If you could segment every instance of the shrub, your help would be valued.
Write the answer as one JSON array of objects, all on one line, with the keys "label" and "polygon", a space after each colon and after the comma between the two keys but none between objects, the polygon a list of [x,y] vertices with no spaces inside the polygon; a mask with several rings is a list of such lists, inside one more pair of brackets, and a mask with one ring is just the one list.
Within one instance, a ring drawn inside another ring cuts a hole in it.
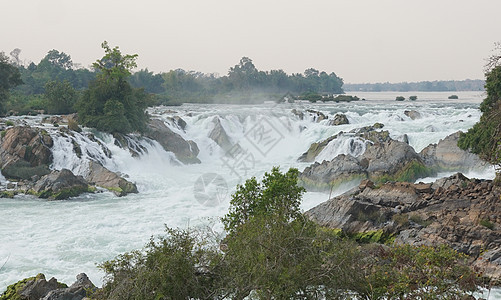
[{"label": "shrub", "polygon": [[447,98],[449,99],[456,99],[460,98],[456,95],[452,95]]},{"label": "shrub", "polygon": [[409,100],[413,101],[417,100],[417,96],[413,95],[414,96],[410,96],[409,99]]},{"label": "shrub", "polygon": [[398,101],[404,101],[405,99],[405,97],[401,96],[397,96],[395,100]]}]

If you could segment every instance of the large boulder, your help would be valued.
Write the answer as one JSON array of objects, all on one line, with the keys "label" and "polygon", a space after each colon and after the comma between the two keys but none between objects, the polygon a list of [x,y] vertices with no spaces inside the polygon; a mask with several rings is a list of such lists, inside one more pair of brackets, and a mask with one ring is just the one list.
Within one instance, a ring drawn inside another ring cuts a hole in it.
[{"label": "large boulder", "polygon": [[66,199],[70,197],[74,197],[86,192],[92,192],[93,190],[89,186],[88,182],[81,176],[76,176],[69,170],[63,169],[60,171],[54,170],[49,174],[44,176],[36,182],[32,189],[32,193],[41,198],[46,198],[50,200],[59,200]]},{"label": "large boulder", "polygon": [[6,130],[1,140],[0,151],[0,166],[5,177],[16,179],[28,179],[34,175],[44,175],[48,173],[48,167],[52,161],[52,155],[51,148],[53,145],[53,141],[49,134],[44,130],[27,126],[16,126]]},{"label": "large boulder", "polygon": [[419,153],[427,165],[440,171],[456,171],[472,169],[482,169],[486,167],[486,163],[479,158],[476,154],[460,149],[457,145],[461,132],[458,131],[441,140],[436,144],[430,144]]},{"label": "large boulder", "polygon": [[220,146],[224,151],[228,151],[232,148],[233,144],[230,138],[223,127],[219,118],[215,116],[212,122],[214,123],[214,127],[209,134],[209,138],[210,138]]},{"label": "large boulder", "polygon": [[84,176],[87,181],[97,186],[105,188],[113,192],[118,196],[124,196],[130,193],[138,193],[137,186],[133,183],[120,176],[120,175],[107,169],[99,163],[94,161],[90,161],[88,171]]},{"label": "large boulder", "polygon": [[413,120],[421,118],[421,114],[417,111],[413,110],[406,110],[405,109],[404,114]]},{"label": "large boulder", "polygon": [[148,131],[145,136],[157,141],[166,151],[173,152],[178,160],[186,164],[200,163],[201,161],[197,157],[199,150],[198,146],[195,142],[190,140],[188,141],[184,140],[179,134],[175,133],[167,127],[163,121],[158,119],[152,119],[148,125]]}]

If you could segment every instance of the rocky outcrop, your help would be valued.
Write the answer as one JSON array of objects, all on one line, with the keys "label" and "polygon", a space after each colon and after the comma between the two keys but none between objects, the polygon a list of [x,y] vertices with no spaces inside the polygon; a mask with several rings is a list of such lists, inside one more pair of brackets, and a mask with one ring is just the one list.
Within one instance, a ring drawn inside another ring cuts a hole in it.
[{"label": "rocky outcrop", "polygon": [[323,149],[332,141],[344,135],[361,138],[361,139],[376,143],[379,142],[389,141],[391,139],[388,131],[377,131],[385,126],[380,123],[376,123],[373,125],[360,128],[352,130],[348,133],[340,132],[339,133],[319,142],[311,144],[308,150],[301,155],[298,159],[298,161],[303,162],[313,162]]},{"label": "rocky outcrop", "polygon": [[54,170],[49,174],[44,176],[36,182],[32,189],[32,193],[41,198],[45,198],[51,200],[59,200],[66,199],[70,197],[74,197],[86,192],[91,192],[92,190],[89,186],[88,182],[81,176],[76,176],[69,170],[63,169],[60,171]]},{"label": "rocky outcrop", "polygon": [[41,300],[65,300],[69,299],[74,300],[79,300],[83,299],[91,293],[97,289],[94,284],[93,284],[85,273],[81,273],[76,276],[76,281],[70,287],[64,288],[60,288],[49,291]]},{"label": "rocky outcrop", "polygon": [[178,160],[186,164],[200,163],[200,161],[197,157],[199,150],[197,144],[193,141],[189,140],[189,141],[184,140],[179,134],[175,133],[167,127],[163,121],[158,119],[154,119],[149,122],[148,129],[146,136],[152,139],[157,141],[166,151],[173,152]]},{"label": "rocky outcrop", "polygon": [[223,127],[219,118],[215,116],[212,122],[214,123],[214,127],[209,134],[209,138],[210,138],[220,146],[224,151],[228,151],[232,148],[233,144],[230,138]]},{"label": "rocky outcrop", "polygon": [[328,125],[332,126],[336,126],[340,125],[349,124],[349,121],[345,114],[336,114],[333,118],[328,121]]},{"label": "rocky outcrop", "polygon": [[105,188],[111,191],[118,196],[124,196],[130,193],[138,193],[137,186],[133,183],[120,176],[120,175],[107,169],[97,162],[91,160],[89,163],[88,173],[85,175],[85,179],[90,183],[99,187]]},{"label": "rocky outcrop", "polygon": [[455,249],[472,257],[476,266],[482,266],[485,274],[498,277],[501,272],[501,204],[499,200],[501,193],[501,188],[493,185],[491,181],[470,179],[458,173],[450,177],[439,180],[432,184],[396,182],[388,182],[378,187],[365,180],[360,186],[340,196],[331,199],[306,212],[307,216],[320,225],[343,230],[348,233],[373,232],[380,232],[394,237],[396,242],[417,245],[430,245],[446,243]]},{"label": "rocky outcrop", "polygon": [[0,151],[0,166],[2,173],[6,178],[19,179],[29,179],[34,175],[42,176],[49,173],[49,166],[52,161],[52,155],[51,148],[53,144],[53,140],[47,132],[41,129],[25,126],[16,126],[6,130],[1,140]]},{"label": "rocky outcrop", "polygon": [[486,163],[481,160],[477,155],[461,149],[457,145],[461,132],[458,131],[441,140],[436,144],[430,144],[419,153],[427,165],[438,170],[449,171],[456,171],[470,169],[482,169],[486,167]]},{"label": "rocky outcrop", "polygon": [[[321,163],[316,162],[312,165],[306,168],[300,175],[299,179],[301,184],[311,190],[328,190],[338,186],[343,182],[356,180],[369,179],[376,182],[395,181],[413,181],[418,178],[430,175],[433,171],[426,167],[420,156],[416,153],[412,147],[405,143],[389,139],[388,140],[368,145],[366,150],[362,155],[355,157],[348,155],[339,155],[329,162],[325,161]],[[381,138],[384,140],[381,136],[374,136],[373,138]]]},{"label": "rocky outcrop", "polygon": [[[412,147],[408,145],[408,141],[396,141],[391,138],[388,131],[376,131],[374,125],[358,129],[349,133],[362,139],[368,141],[365,153],[354,158],[348,155],[341,155],[329,161],[320,163],[317,162],[305,169],[300,176],[301,183],[310,190],[328,190],[339,185],[344,181],[367,179],[380,183],[387,181],[404,181],[413,182],[419,178],[430,176],[440,171],[457,171],[473,169],[484,169],[488,166],[475,155],[461,149],[457,145],[460,132],[452,134],[435,144],[430,145],[417,154]],[[299,161],[313,162],[320,152],[333,140],[344,134],[342,132],[321,142],[312,144],[308,150],[300,157]]]},{"label": "rocky outcrop", "polygon": [[0,298],[5,299],[42,300],[79,300],[83,299],[97,289],[89,279],[85,273],[77,274],[77,281],[69,287],[66,284],[58,282],[56,278],[53,277],[47,281],[44,274],[41,273],[34,277],[27,278],[9,286],[5,292],[0,297]]}]

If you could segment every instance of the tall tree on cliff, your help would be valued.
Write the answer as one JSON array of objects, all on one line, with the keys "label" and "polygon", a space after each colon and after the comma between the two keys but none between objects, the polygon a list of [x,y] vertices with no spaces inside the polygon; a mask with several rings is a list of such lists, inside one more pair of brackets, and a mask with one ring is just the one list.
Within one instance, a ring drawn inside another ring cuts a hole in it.
[{"label": "tall tree on cliff", "polygon": [[128,133],[136,131],[141,132],[146,128],[148,117],[145,111],[149,98],[143,89],[136,89],[132,88],[127,79],[131,74],[131,70],[136,67],[137,54],[129,55],[123,55],[118,47],[111,48],[106,41],[101,44],[106,54],[102,58],[96,61],[93,66],[99,73],[95,80],[90,83],[88,89],[84,92],[83,96],[77,105],[80,121],[82,125],[93,127],[99,130],[112,133]]},{"label": "tall tree on cliff", "polygon": [[474,125],[467,133],[461,135],[457,146],[463,149],[468,149],[472,152],[477,154],[483,159],[497,166],[497,171],[499,180],[501,164],[501,72],[501,43],[496,43],[496,50],[497,54],[491,56],[486,65],[486,83],[485,85],[487,96],[480,105],[480,109],[483,114],[482,115],[479,122]]}]

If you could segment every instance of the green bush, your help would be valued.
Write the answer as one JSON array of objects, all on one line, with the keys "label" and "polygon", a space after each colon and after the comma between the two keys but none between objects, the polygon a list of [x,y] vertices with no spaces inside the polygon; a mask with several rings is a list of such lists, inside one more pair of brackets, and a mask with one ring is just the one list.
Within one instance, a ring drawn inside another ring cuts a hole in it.
[{"label": "green bush", "polygon": [[398,101],[404,101],[405,99],[405,97],[401,96],[397,96],[395,100]]}]

